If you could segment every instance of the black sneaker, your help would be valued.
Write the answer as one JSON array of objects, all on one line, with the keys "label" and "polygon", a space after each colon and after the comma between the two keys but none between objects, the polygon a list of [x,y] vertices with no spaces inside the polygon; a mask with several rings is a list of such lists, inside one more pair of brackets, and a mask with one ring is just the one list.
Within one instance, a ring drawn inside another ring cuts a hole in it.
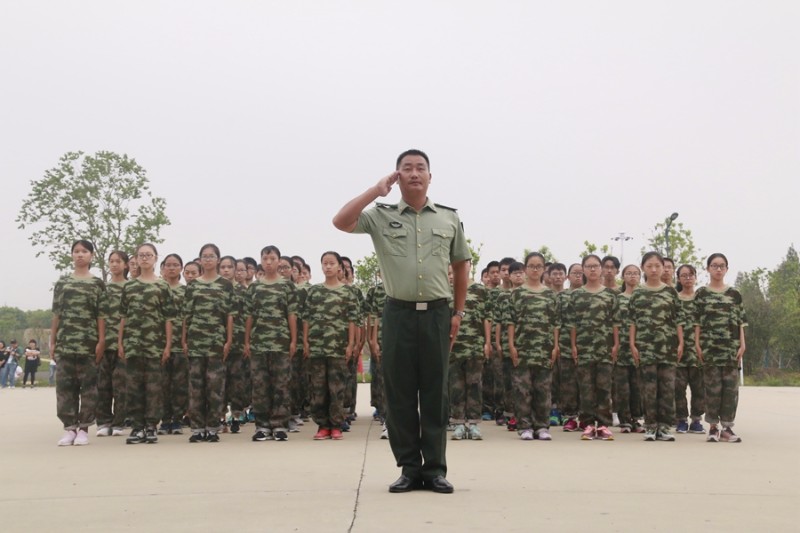
[{"label": "black sneaker", "polygon": [[258,430],[253,436],[252,439],[255,442],[261,442],[269,440],[267,434],[263,431]]},{"label": "black sneaker", "polygon": [[230,427],[231,434],[232,433],[239,433],[240,429],[240,421],[234,418],[231,422]]},{"label": "black sneaker", "polygon": [[203,442],[206,441],[206,437],[204,433],[200,432],[201,433],[194,433],[190,436],[189,441],[191,443]]},{"label": "black sneaker", "polygon": [[137,444],[146,442],[145,432],[142,430],[133,429],[129,437],[126,438],[126,444]]},{"label": "black sneaker", "polygon": [[183,434],[181,422],[173,422],[171,425],[171,434],[175,435],[179,435]]},{"label": "black sneaker", "polygon": [[149,428],[145,430],[145,434],[146,442],[149,443],[156,443],[158,440],[157,434],[155,429],[153,428]]},{"label": "black sneaker", "polygon": [[206,437],[206,442],[214,443],[220,441],[220,436],[216,433],[209,432]]},{"label": "black sneaker", "polygon": [[282,430],[278,430],[274,432],[274,439],[277,441],[286,441],[288,440],[288,436],[286,432]]}]

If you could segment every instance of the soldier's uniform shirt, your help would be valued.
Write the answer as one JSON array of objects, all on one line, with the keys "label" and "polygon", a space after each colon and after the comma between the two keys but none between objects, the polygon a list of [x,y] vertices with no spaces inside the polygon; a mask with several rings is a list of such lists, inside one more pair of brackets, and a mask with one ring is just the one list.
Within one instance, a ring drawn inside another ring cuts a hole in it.
[{"label": "soldier's uniform shirt", "polygon": [[613,326],[619,326],[618,313],[618,304],[615,292],[605,287],[597,292],[592,292],[582,287],[573,291],[569,295],[566,328],[562,329],[562,334],[568,334],[572,328],[576,328],[576,344],[578,352],[578,366],[592,362],[611,363],[611,347],[609,340],[613,338]]},{"label": "soldier's uniform shirt", "polygon": [[305,320],[309,325],[308,330],[309,358],[335,357],[345,359],[348,336],[349,323],[357,324],[359,316],[358,309],[359,305],[355,292],[345,285],[334,288],[330,288],[323,283],[310,287],[307,292],[305,308]]},{"label": "soldier's uniform shirt", "polygon": [[747,322],[741,294],[735,289],[727,286],[724,291],[716,291],[706,287],[702,287],[695,292],[696,314],[694,324],[700,326],[700,343],[705,363],[716,366],[737,366],[737,352],[740,346],[740,327],[747,326]]},{"label": "soldier's uniform shirt", "polygon": [[694,323],[696,315],[696,307],[694,295],[690,297],[685,297],[678,294],[682,307],[682,313],[684,321],[684,327],[683,331],[684,339],[684,349],[681,361],[677,363],[679,367],[695,367],[699,366],[699,362],[695,348],[695,340]]},{"label": "soldier's uniform shirt", "polygon": [[467,290],[465,309],[466,314],[461,323],[457,337],[450,355],[451,359],[476,357],[483,358],[485,339],[484,321],[489,319],[490,306],[489,301],[489,290],[483,285],[479,283],[472,283]]},{"label": "soldier's uniform shirt", "polygon": [[257,280],[248,287],[245,308],[246,315],[252,318],[251,336],[250,343],[252,352],[258,354],[270,352],[288,353],[291,337],[289,327],[289,315],[297,315],[297,307],[296,290],[294,284],[281,278],[275,281]]},{"label": "soldier's uniform shirt", "polygon": [[227,336],[227,317],[236,315],[233,283],[226,279],[218,276],[214,280],[208,281],[198,278],[192,281],[186,288],[183,309],[187,329],[186,333],[189,357],[222,356]]},{"label": "soldier's uniform shirt", "polygon": [[537,291],[523,285],[511,291],[508,298],[507,310],[503,320],[503,328],[506,332],[509,325],[515,325],[515,346],[521,359],[530,364],[544,366],[549,368],[554,346],[554,332],[558,327],[558,304],[556,300],[556,293],[551,289],[543,287]]},{"label": "soldier's uniform shirt", "polygon": [[371,236],[378,259],[387,295],[398,300],[422,302],[450,297],[448,274],[448,264],[471,259],[471,254],[458,216],[454,210],[434,203],[429,199],[418,213],[402,200],[397,204],[380,204],[361,213],[353,233],[367,233]]},{"label": "soldier's uniform shirt", "polygon": [[642,285],[635,289],[629,301],[629,320],[636,328],[636,346],[640,354],[640,365],[664,364],[677,365],[677,347],[678,343],[677,328],[684,323],[681,303],[674,288],[668,285],[663,285],[657,288],[652,288]]},{"label": "soldier's uniform shirt", "polygon": [[105,319],[106,297],[105,283],[97,277],[77,278],[72,275],[68,275],[59,279],[55,285],[52,309],[53,314],[59,316],[59,322],[56,340],[58,355],[82,355],[94,357],[98,336],[97,319]]},{"label": "soldier's uniform shirt", "polygon": [[119,282],[108,282],[106,285],[105,310],[105,350],[116,353],[118,346],[118,338],[120,319],[121,319],[120,312],[122,289],[126,281]]},{"label": "soldier's uniform shirt", "polygon": [[161,358],[166,347],[166,322],[176,316],[172,291],[167,283],[161,279],[153,282],[146,282],[139,279],[131,279],[124,284],[120,300],[120,316],[125,319],[125,326],[122,339],[126,357]]}]

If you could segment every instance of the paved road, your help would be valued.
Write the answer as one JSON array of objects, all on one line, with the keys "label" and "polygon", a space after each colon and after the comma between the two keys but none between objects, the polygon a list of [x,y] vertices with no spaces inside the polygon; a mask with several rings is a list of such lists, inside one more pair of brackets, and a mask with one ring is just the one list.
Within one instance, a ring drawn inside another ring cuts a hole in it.
[{"label": "paved road", "polygon": [[55,445],[62,432],[56,414],[52,388],[0,390],[0,414],[4,423],[0,439],[0,521],[2,532],[33,531],[272,531],[285,532],[468,531],[727,531],[798,531],[800,516],[800,459],[800,388],[742,388],[737,432],[744,438],[741,444],[710,444],[701,435],[679,435],[675,443],[644,443],[639,435],[617,435],[615,442],[581,441],[577,433],[554,432],[553,442],[525,442],[501,428],[484,424],[485,441],[448,442],[449,477],[457,489],[451,496],[422,492],[389,495],[386,486],[398,476],[387,441],[379,440],[379,427],[371,421],[367,386],[360,386],[359,419],[343,441],[314,442],[309,424],[287,442],[251,442],[252,426],[245,426],[242,435],[223,435],[220,444],[188,444],[188,436],[163,436],[157,445],[126,446],[122,437],[90,438],[90,446],[59,448]]}]

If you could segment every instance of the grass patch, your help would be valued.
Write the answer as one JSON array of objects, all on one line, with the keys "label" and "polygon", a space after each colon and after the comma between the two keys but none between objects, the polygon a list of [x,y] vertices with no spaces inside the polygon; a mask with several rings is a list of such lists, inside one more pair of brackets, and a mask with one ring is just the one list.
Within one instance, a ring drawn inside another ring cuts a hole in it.
[{"label": "grass patch", "polygon": [[800,387],[800,372],[774,369],[763,369],[755,371],[752,375],[745,375],[744,382],[745,386],[777,386],[784,387],[789,386],[796,387]]}]

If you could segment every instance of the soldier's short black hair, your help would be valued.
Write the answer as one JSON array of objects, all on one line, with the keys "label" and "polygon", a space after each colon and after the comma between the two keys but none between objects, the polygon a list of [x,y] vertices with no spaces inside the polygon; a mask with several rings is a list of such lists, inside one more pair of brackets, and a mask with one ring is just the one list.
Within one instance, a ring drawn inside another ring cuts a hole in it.
[{"label": "soldier's short black hair", "polygon": [[430,170],[430,164],[428,156],[423,151],[416,149],[410,149],[401,153],[398,157],[396,161],[396,169],[400,168],[401,161],[408,156],[419,156],[425,159],[429,172]]}]

